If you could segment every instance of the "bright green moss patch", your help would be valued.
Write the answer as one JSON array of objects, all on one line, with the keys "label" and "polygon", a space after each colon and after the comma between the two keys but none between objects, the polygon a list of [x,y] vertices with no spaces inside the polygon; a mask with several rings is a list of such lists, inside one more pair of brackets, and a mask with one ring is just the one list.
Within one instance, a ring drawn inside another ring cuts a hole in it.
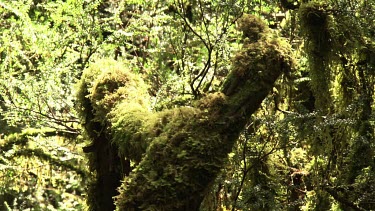
[{"label": "bright green moss patch", "polygon": [[178,130],[182,130],[184,126],[187,122],[196,121],[200,113],[200,110],[189,107],[184,107],[162,111],[163,112],[153,113],[136,103],[123,103],[118,105],[114,111],[110,113],[110,121],[112,125],[111,130],[113,138],[112,141],[119,147],[119,151],[123,157],[139,162],[141,159],[147,148],[152,141],[161,134],[170,133],[174,133]]},{"label": "bright green moss patch", "polygon": [[120,155],[125,158],[133,160],[137,162],[141,160],[143,154],[148,146],[148,138],[149,134],[145,130],[145,125],[149,120],[150,116],[152,115],[149,111],[139,104],[135,103],[122,103],[112,112],[110,114],[111,131],[112,137],[112,143],[117,145],[119,150]]},{"label": "bright green moss patch", "polygon": [[[140,76],[132,73],[131,71],[126,68],[126,64],[113,60],[108,59],[106,60],[101,60],[93,64],[83,72],[82,78],[78,84],[78,89],[77,93],[79,104],[84,116],[89,112],[93,112],[96,121],[101,121],[106,118],[106,116],[116,105],[124,100],[127,101],[136,102],[148,108],[149,102],[149,98],[147,92],[147,87]],[[87,110],[89,106],[84,104],[88,99],[91,103],[92,111]]]}]

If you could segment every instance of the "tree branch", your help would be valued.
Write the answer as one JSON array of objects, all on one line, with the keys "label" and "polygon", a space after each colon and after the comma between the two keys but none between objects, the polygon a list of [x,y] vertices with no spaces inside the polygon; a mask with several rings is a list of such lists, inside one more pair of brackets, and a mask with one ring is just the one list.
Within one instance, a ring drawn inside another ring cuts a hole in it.
[{"label": "tree branch", "polygon": [[335,188],[327,186],[325,186],[322,188],[334,198],[334,199],[347,207],[349,207],[353,209],[353,210],[360,211],[365,211],[367,210],[363,208],[356,205],[352,202],[348,200],[347,199],[347,198],[340,196],[340,195],[335,189]]}]

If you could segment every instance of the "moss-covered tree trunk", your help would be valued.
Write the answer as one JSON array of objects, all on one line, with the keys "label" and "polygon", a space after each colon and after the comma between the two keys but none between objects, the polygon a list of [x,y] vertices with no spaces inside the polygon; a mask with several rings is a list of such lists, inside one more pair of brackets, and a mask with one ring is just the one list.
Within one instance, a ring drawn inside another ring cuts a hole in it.
[{"label": "moss-covered tree trunk", "polygon": [[117,189],[121,184],[120,182],[123,176],[122,172],[120,171],[121,167],[121,159],[118,155],[118,149],[111,144],[111,141],[107,134],[103,132],[105,127],[98,122],[94,120],[94,116],[91,112],[93,109],[90,102],[86,101],[86,110],[90,111],[86,117],[86,121],[85,128],[88,132],[89,137],[93,140],[90,146],[84,148],[84,152],[91,153],[90,158],[90,168],[95,171],[95,182],[93,182],[89,188],[89,196],[88,201],[90,206],[90,210],[110,211],[115,210],[115,206],[113,197],[119,194]]},{"label": "moss-covered tree trunk", "polygon": [[83,149],[84,153],[88,153],[90,164],[90,170],[93,172],[94,180],[89,188],[88,197],[89,210],[102,211],[110,211],[115,210],[115,206],[114,197],[119,194],[118,189],[124,176],[129,175],[131,169],[129,160],[123,158],[119,153],[119,149],[112,141],[112,135],[110,131],[110,124],[106,116],[117,103],[113,99],[120,101],[125,96],[129,95],[125,92],[117,93],[121,86],[125,85],[134,87],[136,82],[127,80],[131,77],[118,69],[123,67],[113,61],[101,61],[93,65],[84,72],[78,85],[77,102],[77,106],[87,137],[91,140],[91,144]]},{"label": "moss-covered tree trunk", "polygon": [[95,207],[94,211],[95,210],[110,211],[115,210],[115,207],[113,197],[119,194],[117,189],[121,184],[120,180],[124,177],[121,171],[121,160],[118,155],[118,151],[104,135],[101,135],[94,141],[101,144],[96,146],[94,152],[92,152],[96,154],[96,161],[95,159],[96,167],[96,182],[92,186],[90,192],[94,197],[91,197],[91,201],[90,204],[92,208]]},{"label": "moss-covered tree trunk", "polygon": [[[144,157],[130,177],[123,183],[121,193],[117,200],[118,210],[198,210],[203,199],[217,175],[223,167],[228,154],[232,149],[234,143],[252,115],[258,108],[273,86],[278,77],[285,71],[290,71],[289,50],[283,42],[269,34],[267,28],[256,18],[252,16],[245,16],[240,20],[239,24],[246,38],[243,49],[239,51],[234,59],[232,70],[228,76],[222,88],[221,92],[208,95],[200,100],[194,108],[180,108],[169,112],[177,113],[162,126],[162,132],[154,137],[146,151]],[[160,114],[159,118],[163,118],[164,114]]]},{"label": "moss-covered tree trunk", "polygon": [[[80,82],[81,93],[87,90],[89,94],[79,94],[80,101],[92,105],[93,109],[87,109],[84,103],[81,103],[83,117],[88,115],[84,112],[91,112],[94,116],[90,122],[99,122],[103,130],[94,132],[92,128],[86,127],[91,137],[99,132],[105,134],[105,138],[97,143],[94,138],[94,148],[91,159],[92,166],[97,173],[96,189],[90,193],[95,200],[90,200],[90,206],[96,210],[100,210],[104,205],[91,205],[96,202],[101,203],[101,197],[110,197],[97,193],[101,191],[110,192],[100,182],[107,180],[106,176],[116,179],[114,175],[105,174],[106,169],[110,172],[115,170],[119,164],[116,159],[131,159],[136,164],[135,168],[122,184],[117,201],[117,210],[198,210],[203,199],[217,175],[223,167],[226,158],[236,140],[251,116],[258,108],[273,86],[278,77],[285,71],[290,71],[291,65],[289,46],[282,40],[274,36],[259,18],[245,15],[239,22],[239,27],[244,33],[244,46],[235,56],[231,73],[228,76],[220,92],[207,95],[189,107],[183,107],[157,112],[150,112],[145,108],[147,103],[139,96],[145,97],[144,92],[140,89],[142,82],[129,72],[110,67],[110,71],[101,71],[106,68],[102,64],[88,70]],[[109,184],[111,188],[116,185],[117,180]]]}]

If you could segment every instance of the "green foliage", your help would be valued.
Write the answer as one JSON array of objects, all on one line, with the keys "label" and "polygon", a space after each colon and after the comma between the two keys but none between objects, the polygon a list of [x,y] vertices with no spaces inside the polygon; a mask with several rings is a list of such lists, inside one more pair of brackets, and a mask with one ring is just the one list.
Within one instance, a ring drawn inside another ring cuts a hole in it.
[{"label": "green foliage", "polygon": [[80,149],[82,138],[78,136],[80,132],[78,121],[73,105],[72,85],[92,53],[95,46],[86,46],[87,37],[98,37],[90,25],[98,24],[82,17],[88,17],[93,10],[92,3],[88,3],[86,8],[82,8],[83,1],[1,1],[0,6],[0,30],[2,35],[0,39],[0,95],[1,117],[0,138],[2,143],[0,155],[1,161],[1,196],[0,209],[25,210],[29,209],[44,210],[84,210],[84,203],[85,185],[90,176],[84,166],[85,162]]},{"label": "green foliage", "polygon": [[12,209],[46,209],[50,210],[61,209],[66,210],[73,209],[80,210],[84,209],[83,198],[81,194],[85,191],[82,185],[89,174],[85,167],[83,157],[73,153],[73,149],[62,147],[55,139],[63,140],[62,137],[56,136],[59,132],[53,129],[48,128],[44,129],[29,129],[25,130],[21,133],[17,133],[6,136],[2,141],[1,145],[2,153],[0,157],[1,162],[0,167],[0,174],[1,182],[0,195],[1,209],[5,209],[6,205]]}]

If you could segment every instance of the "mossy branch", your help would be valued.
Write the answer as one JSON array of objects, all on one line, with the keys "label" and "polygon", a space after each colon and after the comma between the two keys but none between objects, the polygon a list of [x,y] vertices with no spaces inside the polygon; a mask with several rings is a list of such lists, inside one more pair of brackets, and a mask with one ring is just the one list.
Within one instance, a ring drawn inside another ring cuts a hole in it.
[{"label": "mossy branch", "polygon": [[[72,134],[69,132],[62,131],[54,129],[48,128],[43,128],[41,129],[26,129],[19,133],[14,133],[7,136],[2,140],[0,140],[0,146],[1,152],[5,152],[10,150],[15,146],[26,146],[29,140],[29,137],[37,136],[48,137],[60,136],[63,137],[72,138]],[[75,136],[74,134],[73,137]]]},{"label": "mossy branch", "polygon": [[[50,163],[54,165],[59,166],[64,168],[75,172],[82,177],[85,177],[89,175],[88,171],[84,169],[80,168],[76,166],[72,163],[68,161],[62,161],[56,158],[40,149],[35,149],[25,148],[30,140],[30,137],[34,137],[38,136],[45,137],[64,136],[71,137],[71,133],[57,130],[49,128],[44,128],[40,129],[28,129],[24,130],[20,133],[11,134],[5,137],[2,141],[0,145],[1,153],[3,153],[13,149],[15,145],[16,146],[23,148],[15,151],[17,152],[12,153],[12,157],[22,156],[31,157],[37,157]],[[0,162],[8,163],[4,159]]]},{"label": "mossy branch", "polygon": [[352,208],[354,210],[359,211],[363,211],[367,210],[363,208],[358,206],[343,196],[340,195],[339,191],[335,190],[335,188],[327,186],[328,187],[324,187],[324,190],[328,193],[336,200],[345,206],[348,207]]},{"label": "mossy branch", "polygon": [[36,157],[42,160],[46,161],[54,166],[63,168],[74,172],[81,176],[83,178],[89,176],[89,172],[86,169],[75,166],[77,165],[71,162],[73,161],[63,161],[57,158],[56,158],[49,154],[44,152],[42,149],[31,149],[25,148],[27,149],[21,149],[16,151],[12,156],[15,157],[21,156],[30,157]]}]

